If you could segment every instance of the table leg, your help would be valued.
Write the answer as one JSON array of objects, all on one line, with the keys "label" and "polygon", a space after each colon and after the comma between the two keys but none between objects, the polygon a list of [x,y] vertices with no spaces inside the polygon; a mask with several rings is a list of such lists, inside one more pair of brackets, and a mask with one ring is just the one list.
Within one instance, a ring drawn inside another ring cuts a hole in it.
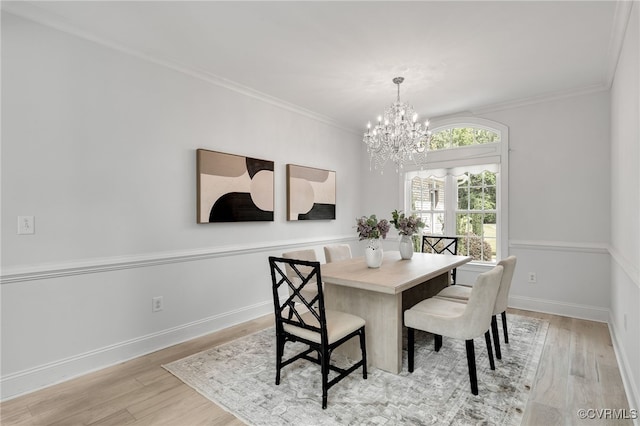
[{"label": "table leg", "polygon": [[[326,283],[324,284],[325,304],[327,309],[345,312],[360,316],[366,321],[365,329],[367,345],[368,365],[396,374],[402,370],[403,320],[403,312],[422,300],[435,295],[449,283],[449,274],[445,273],[428,281],[419,284],[396,295],[382,293]],[[360,359],[360,349],[357,339],[352,339],[336,350],[354,360]]]},{"label": "table leg", "polygon": [[[324,291],[326,308],[349,313],[362,317],[366,322],[365,328],[367,347],[367,357],[369,365],[396,374],[400,372],[402,367],[402,299],[400,294],[396,295],[375,292],[325,283]],[[360,359],[360,350],[357,340],[353,339],[343,345],[337,350],[355,360]]]}]

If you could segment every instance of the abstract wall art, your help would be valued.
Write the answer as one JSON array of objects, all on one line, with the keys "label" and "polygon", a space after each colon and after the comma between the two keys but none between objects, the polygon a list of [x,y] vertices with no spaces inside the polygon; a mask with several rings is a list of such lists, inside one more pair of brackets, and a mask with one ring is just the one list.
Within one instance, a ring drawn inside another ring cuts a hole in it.
[{"label": "abstract wall art", "polygon": [[270,161],[201,149],[197,149],[197,223],[256,221],[274,221],[274,162]]},{"label": "abstract wall art", "polygon": [[287,166],[287,220],[293,221],[306,220],[331,220],[336,218],[336,171],[331,171],[289,164]]}]

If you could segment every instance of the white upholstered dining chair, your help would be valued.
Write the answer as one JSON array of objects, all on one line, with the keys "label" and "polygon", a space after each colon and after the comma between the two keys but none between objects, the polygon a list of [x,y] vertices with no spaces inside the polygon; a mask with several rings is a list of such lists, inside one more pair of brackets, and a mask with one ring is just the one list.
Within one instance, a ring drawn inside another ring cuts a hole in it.
[{"label": "white upholstered dining chair", "polygon": [[335,245],[324,246],[324,251],[327,264],[328,263],[352,258],[352,255],[350,247],[348,244],[333,244]]},{"label": "white upholstered dining chair", "polygon": [[473,339],[484,335],[487,347],[491,370],[495,369],[489,331],[495,301],[500,285],[503,269],[502,265],[498,265],[491,270],[479,275],[472,289],[467,304],[435,297],[424,300],[404,312],[404,322],[408,330],[408,370],[413,373],[414,363],[415,329],[435,334],[435,350],[439,351],[442,344],[442,336],[465,340],[471,390],[474,395],[478,395],[478,390],[474,343]]},{"label": "white upholstered dining chair", "polygon": [[[508,337],[506,311],[508,304],[508,297],[517,260],[516,256],[510,256],[497,263],[504,268],[499,290],[497,295],[491,321],[491,326],[496,356],[496,358],[501,359],[501,353],[500,342],[497,324],[497,315],[501,315],[503,332],[505,344],[509,343]],[[440,291],[435,297],[461,302],[467,302],[471,293],[472,287],[464,285],[448,286]]]}]

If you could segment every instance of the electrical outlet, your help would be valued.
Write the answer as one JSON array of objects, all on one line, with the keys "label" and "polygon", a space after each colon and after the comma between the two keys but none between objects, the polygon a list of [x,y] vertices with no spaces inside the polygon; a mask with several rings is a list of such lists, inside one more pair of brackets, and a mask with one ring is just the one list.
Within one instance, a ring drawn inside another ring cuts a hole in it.
[{"label": "electrical outlet", "polygon": [[17,235],[25,235],[34,234],[35,232],[34,220],[34,216],[18,216],[17,229]]},{"label": "electrical outlet", "polygon": [[528,275],[528,282],[531,283],[536,283],[537,281],[537,277],[535,272],[529,272]]},{"label": "electrical outlet", "polygon": [[163,302],[163,298],[162,296],[152,297],[152,312],[155,312],[162,311],[164,306]]}]

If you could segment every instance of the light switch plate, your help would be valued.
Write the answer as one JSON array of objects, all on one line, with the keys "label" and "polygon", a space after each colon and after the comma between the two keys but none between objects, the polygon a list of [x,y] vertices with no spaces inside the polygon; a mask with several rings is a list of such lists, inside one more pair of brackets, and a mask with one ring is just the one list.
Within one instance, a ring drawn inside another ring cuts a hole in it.
[{"label": "light switch plate", "polygon": [[27,235],[35,233],[35,227],[34,216],[18,216],[17,229],[17,235]]}]

